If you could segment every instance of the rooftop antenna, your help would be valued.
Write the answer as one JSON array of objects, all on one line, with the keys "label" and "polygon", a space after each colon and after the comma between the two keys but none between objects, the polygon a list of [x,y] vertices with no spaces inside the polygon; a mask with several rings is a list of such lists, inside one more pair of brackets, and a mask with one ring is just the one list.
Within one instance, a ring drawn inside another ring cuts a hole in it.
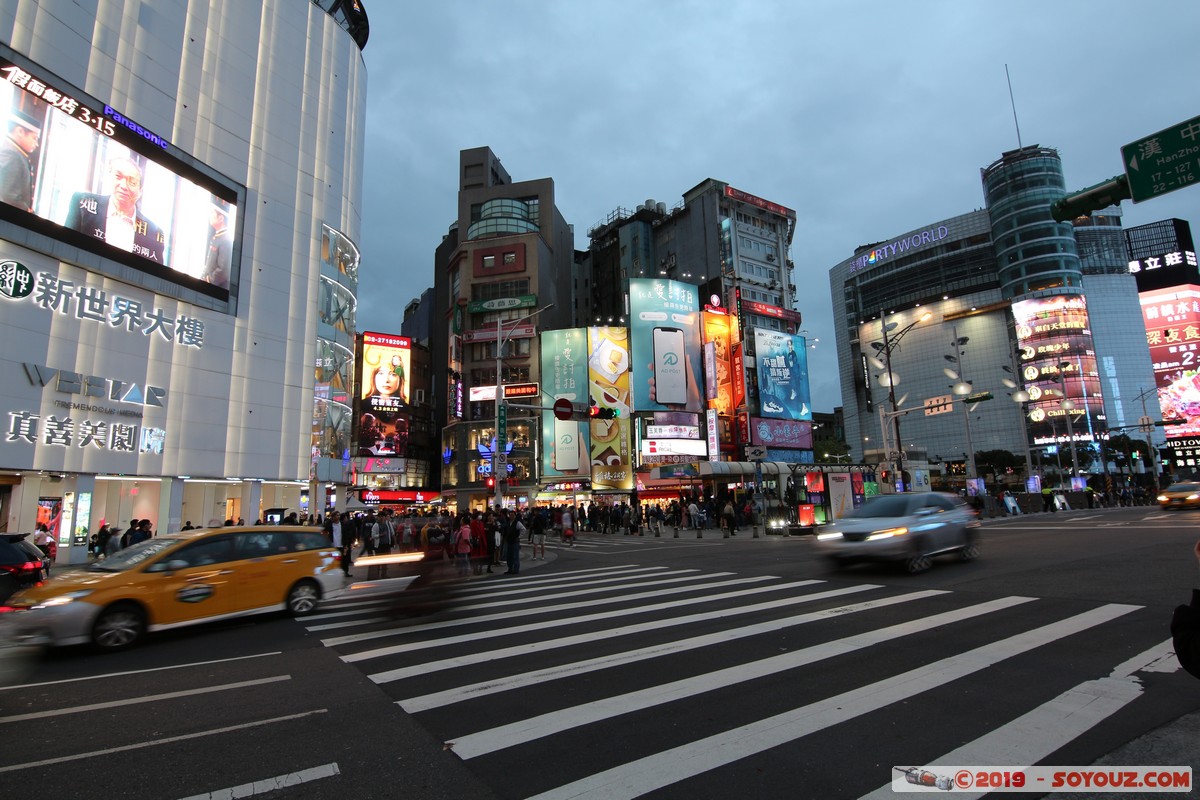
[{"label": "rooftop antenna", "polygon": [[1005,64],[1006,79],[1007,79],[1010,96],[1010,102],[1012,106],[1015,126],[1018,140],[1018,149],[1021,149],[1022,145],[1018,119],[1016,110],[1011,81],[1007,64]]}]

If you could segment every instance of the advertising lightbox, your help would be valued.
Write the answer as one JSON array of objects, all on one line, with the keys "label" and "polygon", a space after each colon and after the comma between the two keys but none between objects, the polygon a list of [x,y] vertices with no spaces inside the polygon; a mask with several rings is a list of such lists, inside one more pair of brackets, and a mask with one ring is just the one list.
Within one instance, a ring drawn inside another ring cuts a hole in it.
[{"label": "advertising lightbox", "polygon": [[632,359],[633,405],[640,412],[666,409],[699,412],[705,407],[704,390],[701,380],[701,348],[699,326],[699,297],[697,286],[676,281],[653,279],[630,279],[629,284],[629,303],[633,344]]},{"label": "advertising lightbox", "polygon": [[409,431],[407,406],[409,402],[411,365],[411,340],[407,337],[383,333],[365,332],[360,336],[358,365],[359,385],[359,402],[357,440],[359,444],[358,456],[405,456]]},{"label": "advertising lightbox", "polygon": [[0,218],[149,274],[225,301],[232,282],[236,283],[240,253],[240,210],[245,190],[176,150],[159,132],[153,132],[108,105],[98,102],[0,45],[0,118],[4,119],[6,136],[0,148]]},{"label": "advertising lightbox", "polygon": [[806,340],[804,336],[762,329],[755,329],[754,335],[760,410],[761,416],[765,418],[792,420],[812,420],[809,398],[809,383]]},{"label": "advertising lightbox", "polygon": [[633,474],[634,466],[630,443],[630,415],[631,411],[629,333],[627,328],[605,327],[588,327],[588,394],[599,407],[615,409],[620,415],[613,419],[597,418],[590,420],[590,456],[593,491],[631,491],[634,486]]},{"label": "advertising lightbox", "polygon": [[1163,290],[1140,292],[1139,296],[1153,368],[1163,422],[1173,423],[1164,429],[1168,439],[1180,439],[1200,436],[1200,357],[1200,286],[1186,285]]},{"label": "advertising lightbox", "polygon": [[[1012,305],[1019,355],[1021,378],[1030,398],[1028,405],[1028,427],[1032,445],[1052,445],[1069,442],[1068,426],[1077,442],[1096,441],[1106,430],[1103,399],[1085,298],[1081,295],[1063,295],[1020,301]],[[1063,399],[1069,399],[1074,406],[1068,410],[1062,407]],[[1071,416],[1069,427],[1066,416],[1069,412]]]},{"label": "advertising lightbox", "polygon": [[[542,405],[553,406],[554,401],[564,399],[580,404],[588,402],[587,330],[582,328],[541,332],[540,350],[540,374],[546,400]],[[542,475],[548,477],[591,477],[589,453],[589,423],[579,420],[559,420],[551,411],[543,411],[541,415],[542,429]]]}]

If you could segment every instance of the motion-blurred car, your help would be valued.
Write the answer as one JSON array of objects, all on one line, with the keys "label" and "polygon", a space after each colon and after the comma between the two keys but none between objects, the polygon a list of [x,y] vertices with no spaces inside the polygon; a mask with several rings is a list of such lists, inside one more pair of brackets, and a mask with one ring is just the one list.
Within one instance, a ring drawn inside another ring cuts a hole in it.
[{"label": "motion-blurred car", "polygon": [[915,574],[929,569],[935,555],[954,553],[963,561],[972,561],[979,555],[977,513],[956,496],[942,493],[904,493],[873,497],[841,519],[819,528],[815,537],[816,549],[840,567],[858,561],[900,561],[907,571]]},{"label": "motion-blurred car", "polygon": [[1158,495],[1157,500],[1161,508],[1168,509],[1200,508],[1200,483],[1176,483],[1168,486]]},{"label": "motion-blurred car", "polygon": [[29,534],[6,534],[0,534],[0,604],[19,590],[34,586],[48,578],[51,564],[50,558],[31,542]]},{"label": "motion-blurred car", "polygon": [[0,618],[0,634],[21,642],[51,645],[90,643],[103,650],[119,650],[137,643],[145,633],[246,615],[285,610],[296,616],[313,612],[321,600],[344,587],[338,551],[320,530],[298,526],[235,526],[188,532],[153,538],[126,548],[78,572],[59,577],[14,594]]}]

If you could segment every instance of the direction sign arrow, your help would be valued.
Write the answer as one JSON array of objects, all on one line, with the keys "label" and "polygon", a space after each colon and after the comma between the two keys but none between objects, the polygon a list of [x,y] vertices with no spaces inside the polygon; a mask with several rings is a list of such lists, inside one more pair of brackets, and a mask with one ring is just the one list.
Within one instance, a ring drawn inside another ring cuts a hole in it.
[{"label": "direction sign arrow", "polygon": [[1136,203],[1182,188],[1200,183],[1200,117],[1195,117],[1122,147],[1121,152],[1132,200]]}]

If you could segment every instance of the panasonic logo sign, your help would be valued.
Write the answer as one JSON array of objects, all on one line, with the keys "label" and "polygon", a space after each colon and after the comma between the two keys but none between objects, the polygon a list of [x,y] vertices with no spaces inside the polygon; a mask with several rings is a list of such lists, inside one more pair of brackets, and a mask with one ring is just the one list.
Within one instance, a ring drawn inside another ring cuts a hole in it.
[{"label": "panasonic logo sign", "polygon": [[163,407],[168,391],[164,388],[140,384],[106,377],[54,369],[42,365],[23,363],[23,368],[32,386],[50,386],[60,392],[97,398],[113,402],[152,407]]}]

